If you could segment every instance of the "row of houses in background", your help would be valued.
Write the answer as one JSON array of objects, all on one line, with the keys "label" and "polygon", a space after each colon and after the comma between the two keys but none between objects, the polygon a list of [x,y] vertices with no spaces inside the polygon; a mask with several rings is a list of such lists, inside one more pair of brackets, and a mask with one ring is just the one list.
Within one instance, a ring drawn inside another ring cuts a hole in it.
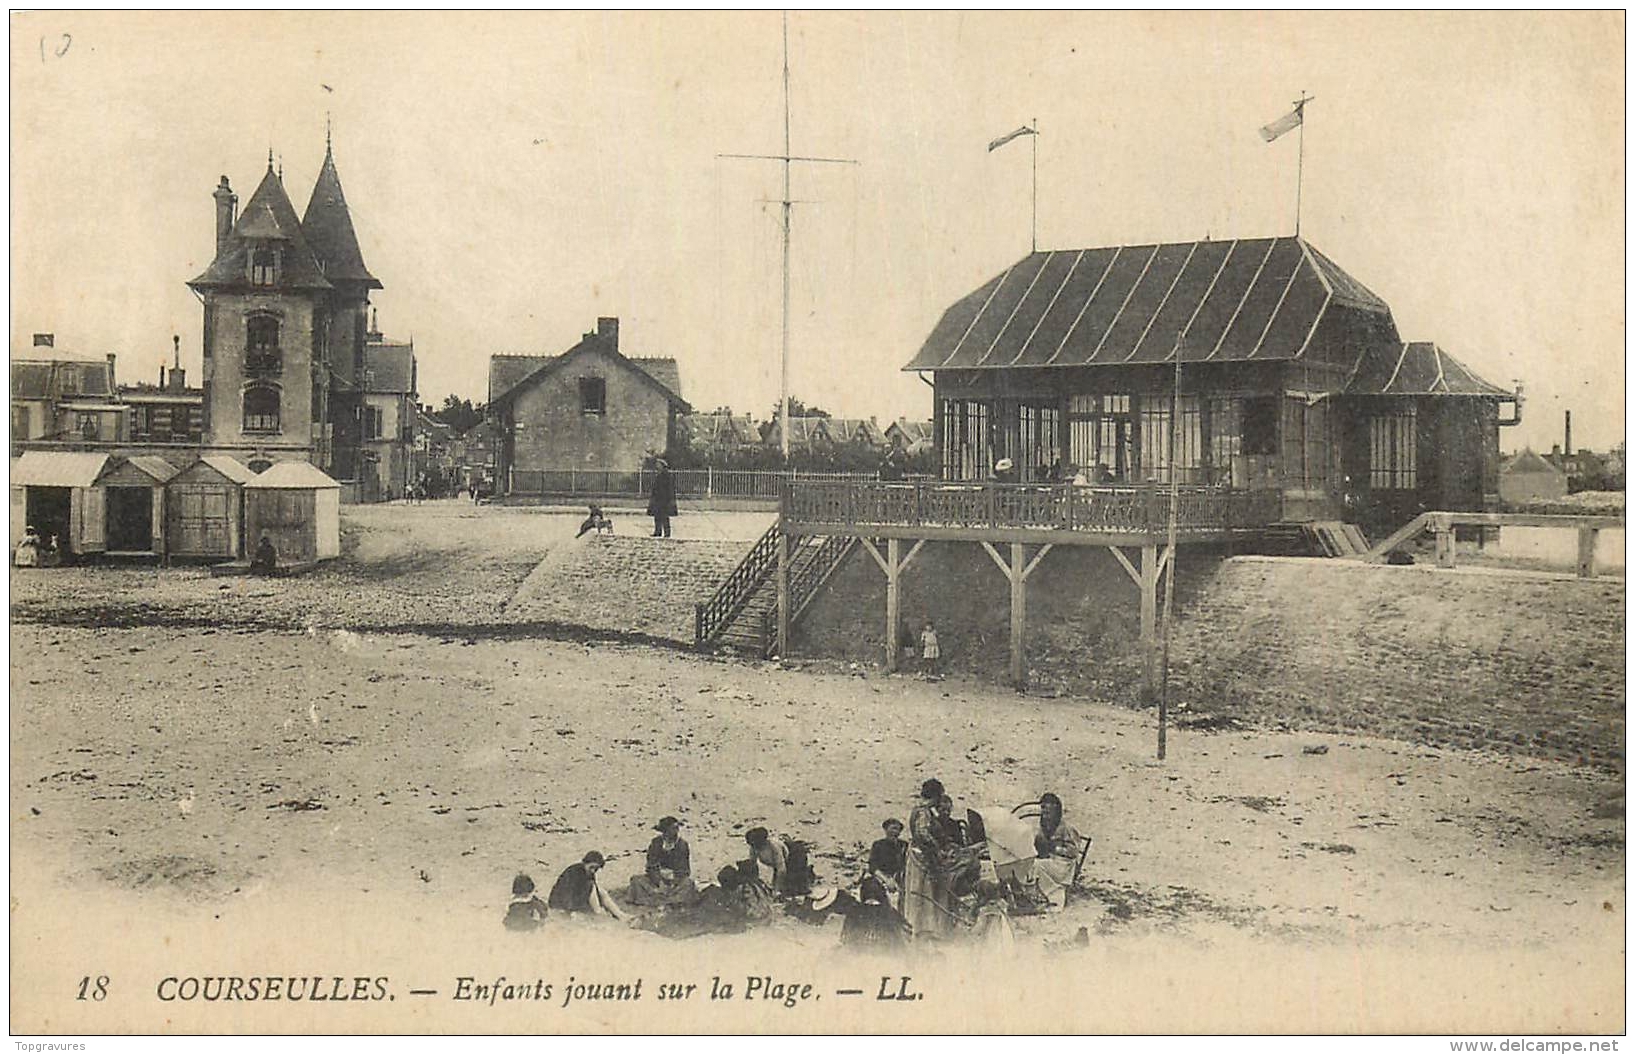
[{"label": "row of houses in background", "polygon": [[1568,455],[1560,445],[1553,445],[1551,453],[1542,455],[1527,447],[1506,459],[1500,472],[1500,496],[1507,505],[1522,505],[1545,502],[1586,491],[1622,491],[1625,486],[1624,448],[1622,443],[1608,452],[1598,453],[1585,448]]},{"label": "row of houses in background", "polygon": [[[180,366],[179,337],[173,337],[173,365],[159,368],[158,383],[118,383],[116,355],[90,358],[56,350],[53,334],[35,334],[32,348],[11,357],[11,453],[14,458],[27,450],[94,451],[123,456],[152,455],[185,466],[201,453],[223,454],[206,441],[206,390],[188,385],[186,371]],[[417,371],[413,343],[392,341],[372,327],[366,334],[357,410],[359,448],[352,460],[353,474],[342,479],[351,501],[371,501],[400,496],[439,460],[448,428],[417,403]],[[234,451],[247,463],[276,461],[268,450]],[[280,411],[267,407],[260,423],[270,426],[281,419]]]},{"label": "row of houses in background", "polygon": [[[782,448],[782,422],[777,418],[762,424],[726,409],[697,414],[682,394],[681,372],[675,358],[630,356],[620,347],[619,319],[604,316],[572,348],[555,355],[503,354],[490,357],[486,421],[465,440],[462,463],[471,471],[488,464],[500,490],[527,490],[529,475],[569,471],[632,473],[644,468],[655,454],[668,454],[674,465],[744,466]],[[914,456],[930,451],[932,439],[931,422],[897,421],[882,428],[875,419],[845,419],[823,416],[790,417],[790,459],[798,464],[847,447],[878,452],[894,447]]]}]

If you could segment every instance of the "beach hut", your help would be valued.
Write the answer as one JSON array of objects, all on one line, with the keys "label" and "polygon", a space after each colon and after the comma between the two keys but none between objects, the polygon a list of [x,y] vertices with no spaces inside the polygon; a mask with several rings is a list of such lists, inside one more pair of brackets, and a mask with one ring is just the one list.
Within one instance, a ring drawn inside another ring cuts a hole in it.
[{"label": "beach hut", "polygon": [[165,487],[179,471],[176,466],[162,458],[150,455],[111,458],[96,482],[105,494],[105,541],[107,554],[122,556],[161,556],[165,555]]},{"label": "beach hut", "polygon": [[103,552],[106,548],[105,491],[99,482],[111,458],[101,453],[27,451],[11,463],[11,540],[14,547],[28,526],[33,525],[44,540],[55,536],[66,553],[78,555]]},{"label": "beach hut", "polygon": [[229,456],[207,454],[176,475],[168,485],[166,498],[167,532],[171,555],[176,557],[233,559],[243,555],[244,487],[256,475],[244,465]]},{"label": "beach hut", "polygon": [[298,567],[339,556],[339,532],[340,484],[309,463],[302,461],[287,461],[274,464],[245,483],[244,534],[246,550],[252,555],[264,535],[275,547],[280,567]]}]

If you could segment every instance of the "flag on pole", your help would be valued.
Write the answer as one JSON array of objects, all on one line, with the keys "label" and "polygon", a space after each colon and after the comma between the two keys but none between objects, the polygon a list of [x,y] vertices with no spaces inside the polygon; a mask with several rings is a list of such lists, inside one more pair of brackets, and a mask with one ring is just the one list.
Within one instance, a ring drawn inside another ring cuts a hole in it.
[{"label": "flag on pole", "polygon": [[1299,104],[1287,114],[1275,121],[1260,128],[1259,133],[1264,140],[1269,143],[1301,125],[1303,120],[1303,104]]},{"label": "flag on pole", "polygon": [[1030,127],[1025,126],[992,140],[988,145],[987,151],[991,152],[1017,138],[1028,135],[1038,135],[1037,131]]}]

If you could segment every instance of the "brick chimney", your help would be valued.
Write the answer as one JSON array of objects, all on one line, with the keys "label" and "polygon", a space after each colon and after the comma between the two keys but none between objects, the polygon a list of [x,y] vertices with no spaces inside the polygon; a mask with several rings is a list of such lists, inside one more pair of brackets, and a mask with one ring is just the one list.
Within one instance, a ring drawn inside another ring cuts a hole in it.
[{"label": "brick chimney", "polygon": [[108,390],[110,395],[116,391],[116,355],[113,353],[107,353],[106,358],[108,366]]},{"label": "brick chimney", "polygon": [[228,176],[222,175],[218,186],[213,193],[216,205],[216,252],[219,257],[226,244],[236,222],[238,196],[231,191]]},{"label": "brick chimney", "polygon": [[597,321],[597,335],[615,351],[619,351],[619,321],[617,317],[599,317]]},{"label": "brick chimney", "polygon": [[1572,423],[1571,410],[1565,411],[1564,438],[1563,446],[1567,454],[1571,455],[1574,451],[1572,443]]}]

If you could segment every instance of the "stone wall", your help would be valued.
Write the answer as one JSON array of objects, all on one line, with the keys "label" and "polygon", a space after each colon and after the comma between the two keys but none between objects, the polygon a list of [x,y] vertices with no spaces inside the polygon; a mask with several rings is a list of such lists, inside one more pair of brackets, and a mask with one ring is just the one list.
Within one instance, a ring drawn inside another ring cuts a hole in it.
[{"label": "stone wall", "polygon": [[521,621],[558,621],[600,630],[647,635],[687,645],[693,644],[695,627],[694,604],[707,599],[749,550],[750,544],[742,541],[709,541],[653,538],[645,536],[593,534],[557,545],[521,585],[505,609],[508,616]]},{"label": "stone wall", "polygon": [[[1178,723],[1228,719],[1263,726],[1361,732],[1434,744],[1491,749],[1622,769],[1624,748],[1623,582],[1471,569],[1375,566],[1340,560],[1232,557],[1188,547],[1181,551],[1172,657]],[[1033,691],[1140,704],[1139,606],[1136,588],[1103,547],[1060,547],[1048,555],[1028,581],[1028,665]],[[984,552],[974,544],[928,543],[905,574],[902,591],[904,625],[916,632],[927,617],[936,620],[946,671],[1000,682],[1008,665],[1008,584]],[[798,625],[792,652],[878,664],[883,657],[884,577],[865,552],[857,551]]]},{"label": "stone wall", "polygon": [[[583,469],[633,472],[641,468],[647,452],[664,453],[669,441],[670,407],[666,396],[633,368],[594,349],[578,355],[518,395],[512,412],[516,427],[512,468],[518,471]],[[601,377],[606,385],[605,414],[584,413],[581,407],[580,378]]]}]

